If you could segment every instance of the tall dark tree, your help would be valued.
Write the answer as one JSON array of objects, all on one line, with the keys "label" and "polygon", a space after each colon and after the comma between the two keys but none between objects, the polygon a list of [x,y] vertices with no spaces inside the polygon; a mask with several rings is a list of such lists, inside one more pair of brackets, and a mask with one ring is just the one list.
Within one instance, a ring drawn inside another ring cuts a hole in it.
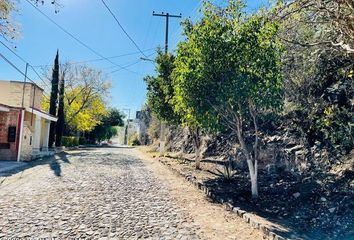
[{"label": "tall dark tree", "polygon": [[60,82],[59,85],[59,95],[58,114],[58,120],[56,124],[56,139],[55,144],[57,147],[61,146],[61,141],[63,134],[65,121],[64,106],[64,98],[65,86],[65,72],[63,72],[61,76]]},{"label": "tall dark tree", "polygon": [[[59,52],[58,50],[55,58],[53,71],[52,76],[52,82],[50,100],[50,104],[49,113],[54,116],[58,115],[57,114],[57,105],[58,95],[59,75]],[[50,125],[49,143],[49,147],[52,148],[55,140],[56,124],[56,123],[52,121]]]}]

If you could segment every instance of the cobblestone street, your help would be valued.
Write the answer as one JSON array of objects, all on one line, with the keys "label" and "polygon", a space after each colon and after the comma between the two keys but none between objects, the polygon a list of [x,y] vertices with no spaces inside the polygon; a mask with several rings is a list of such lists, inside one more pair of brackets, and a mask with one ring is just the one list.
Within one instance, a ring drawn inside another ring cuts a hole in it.
[{"label": "cobblestone street", "polygon": [[0,176],[0,238],[31,237],[69,239],[67,238],[121,239],[151,238],[156,239],[198,239],[199,226],[193,222],[192,218],[177,206],[162,182],[155,177],[151,171],[147,169],[143,161],[135,157],[123,153],[117,148],[72,151],[68,154],[64,153],[54,159],[11,174]]}]

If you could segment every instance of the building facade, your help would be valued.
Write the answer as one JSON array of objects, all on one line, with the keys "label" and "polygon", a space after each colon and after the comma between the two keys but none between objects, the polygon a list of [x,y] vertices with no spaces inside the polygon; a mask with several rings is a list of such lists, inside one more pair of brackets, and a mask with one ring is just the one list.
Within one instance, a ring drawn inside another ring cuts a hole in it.
[{"label": "building facade", "polygon": [[41,110],[41,107],[43,95],[43,89],[34,84],[15,81],[0,81],[0,160],[29,161],[33,159],[51,154],[48,148],[49,130],[51,121],[57,121],[57,118]]}]

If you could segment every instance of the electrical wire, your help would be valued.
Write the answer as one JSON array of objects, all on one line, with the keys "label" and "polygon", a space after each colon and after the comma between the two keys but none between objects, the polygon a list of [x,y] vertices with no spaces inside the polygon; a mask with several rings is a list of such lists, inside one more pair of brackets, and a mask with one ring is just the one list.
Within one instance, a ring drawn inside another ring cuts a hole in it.
[{"label": "electrical wire", "polygon": [[5,44],[1,41],[0,42],[0,43],[16,56],[22,61],[26,64],[28,64],[28,65],[35,73],[44,84],[48,87],[49,87],[42,78],[31,64],[18,54],[12,49]]},{"label": "electrical wire", "polygon": [[[107,59],[104,58],[99,58],[95,59],[91,59],[82,61],[73,62],[69,62],[68,64],[73,65],[86,63],[93,62],[102,61]],[[140,53],[139,51],[135,51],[137,52],[133,52],[119,55],[108,57],[105,58],[109,59],[118,58],[128,56],[134,55]],[[38,68],[43,67],[48,67],[53,65],[51,64],[48,64],[44,65],[37,65],[32,67]],[[150,48],[142,51],[147,52],[154,50],[157,48]],[[64,64],[58,64],[61,65],[66,65]]]},{"label": "electrical wire", "polygon": [[[36,86],[40,88],[37,83],[36,83],[24,73],[13,63],[1,53],[0,52],[0,57],[2,58],[11,66],[18,72],[23,76],[30,81]],[[43,91],[43,96],[47,97],[49,97],[45,95]]]},{"label": "electrical wire", "polygon": [[135,46],[144,57],[148,57],[145,54],[140,48],[137,44],[124,28],[116,16],[110,8],[106,3],[104,0],[101,0],[101,1],[106,8],[115,20],[118,25],[125,34],[129,39]]},{"label": "electrical wire", "polygon": [[[139,59],[139,60],[133,62],[128,64],[129,65],[125,65],[125,67],[129,67],[139,63],[143,61],[143,59]],[[111,74],[115,73],[122,70],[120,69],[116,69],[118,70],[114,70],[108,73]],[[150,57],[156,53],[151,53],[153,54],[150,54],[146,57]]]},{"label": "electrical wire", "polygon": [[120,65],[112,61],[95,50],[86,44],[74,35],[68,31],[63,27],[55,21],[42,11],[29,0],[26,0],[26,2],[32,6],[34,8],[42,15],[55,25],[65,33],[72,38],[81,45],[93,53],[101,58],[122,69],[124,69],[131,72],[131,71]]}]

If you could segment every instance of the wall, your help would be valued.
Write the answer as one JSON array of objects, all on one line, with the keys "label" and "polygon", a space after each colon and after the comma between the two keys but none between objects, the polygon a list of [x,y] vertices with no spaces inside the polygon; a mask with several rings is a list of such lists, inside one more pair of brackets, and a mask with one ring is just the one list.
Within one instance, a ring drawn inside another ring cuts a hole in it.
[{"label": "wall", "polygon": [[33,144],[33,134],[36,116],[34,115],[32,120],[32,114],[28,112],[25,113],[24,123],[23,134],[21,150],[21,160],[28,161],[32,160],[31,159]]},{"label": "wall", "polygon": [[31,160],[32,152],[32,146],[31,139],[32,133],[28,125],[24,125],[23,130],[23,135],[21,151],[21,161],[29,161]]},{"label": "wall", "polygon": [[[22,107],[23,88],[24,84],[23,82],[9,81],[0,81],[0,103],[11,106],[16,107]],[[24,107],[27,108],[32,107],[34,99],[34,107],[40,109],[41,109],[41,103],[43,92],[43,90],[37,87],[30,83],[26,83],[25,89],[24,100]]]},{"label": "wall", "polygon": [[14,109],[13,109],[9,112],[0,112],[0,143],[8,143],[8,128],[14,126],[12,127],[16,127],[16,141],[12,143],[9,143],[10,147],[9,149],[0,149],[0,160],[17,160],[17,145],[19,134],[19,130],[18,125],[20,110]]}]

